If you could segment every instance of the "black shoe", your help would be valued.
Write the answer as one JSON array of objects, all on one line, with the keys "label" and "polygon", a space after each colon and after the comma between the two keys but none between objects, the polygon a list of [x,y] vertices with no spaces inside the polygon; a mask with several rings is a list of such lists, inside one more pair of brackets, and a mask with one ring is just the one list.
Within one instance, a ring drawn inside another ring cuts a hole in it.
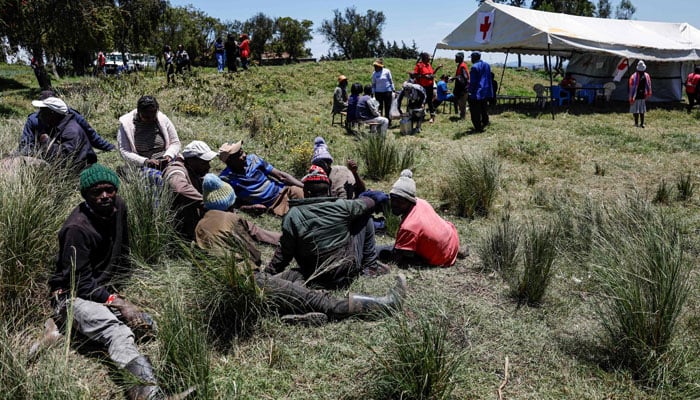
[{"label": "black shoe", "polygon": [[644,124],[640,124],[639,127],[641,128],[645,128]]}]

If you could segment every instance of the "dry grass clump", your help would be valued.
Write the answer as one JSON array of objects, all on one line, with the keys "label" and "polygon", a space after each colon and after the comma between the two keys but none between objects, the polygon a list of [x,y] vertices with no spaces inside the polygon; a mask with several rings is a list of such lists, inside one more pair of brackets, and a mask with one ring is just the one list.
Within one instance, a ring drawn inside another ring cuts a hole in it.
[{"label": "dry grass clump", "polygon": [[488,216],[497,193],[499,186],[501,163],[497,158],[485,155],[475,156],[465,154],[454,159],[454,171],[446,177],[443,197],[454,211],[460,216],[471,218]]}]

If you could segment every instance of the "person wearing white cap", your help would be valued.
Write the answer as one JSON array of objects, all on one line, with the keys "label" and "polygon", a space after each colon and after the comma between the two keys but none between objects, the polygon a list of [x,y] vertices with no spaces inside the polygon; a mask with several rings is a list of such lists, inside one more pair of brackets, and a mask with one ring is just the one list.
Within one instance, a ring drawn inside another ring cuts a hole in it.
[{"label": "person wearing white cap", "polygon": [[390,204],[392,213],[401,217],[401,221],[396,236],[394,246],[382,246],[377,248],[378,256],[383,261],[393,260],[399,265],[423,263],[433,266],[447,267],[453,265],[458,257],[464,257],[469,253],[466,246],[460,249],[458,232],[452,223],[441,218],[429,203],[422,199],[416,197],[416,185],[410,170],[406,169],[401,172],[400,177],[394,184],[390,192]]},{"label": "person wearing white cap", "polygon": [[646,71],[646,66],[643,60],[639,60],[636,68],[636,72],[631,75],[629,79],[629,92],[630,112],[634,115],[635,127],[645,128],[646,101],[652,94],[652,84],[650,76]]},{"label": "person wearing white cap", "polygon": [[169,163],[163,173],[163,179],[175,196],[173,206],[176,211],[176,229],[185,239],[192,240],[194,236],[194,228],[203,214],[203,201],[202,190],[203,178],[210,170],[210,161],[217,157],[218,153],[214,152],[204,141],[194,140],[184,148],[181,156],[177,156],[175,160]]},{"label": "person wearing white cap", "polygon": [[73,114],[69,113],[68,107],[64,101],[56,97],[49,97],[43,100],[32,101],[32,105],[38,109],[38,119],[46,128],[46,132],[41,132],[36,139],[38,146],[35,150],[35,155],[48,161],[67,166],[80,170],[96,162],[97,158],[85,131],[75,120]]}]

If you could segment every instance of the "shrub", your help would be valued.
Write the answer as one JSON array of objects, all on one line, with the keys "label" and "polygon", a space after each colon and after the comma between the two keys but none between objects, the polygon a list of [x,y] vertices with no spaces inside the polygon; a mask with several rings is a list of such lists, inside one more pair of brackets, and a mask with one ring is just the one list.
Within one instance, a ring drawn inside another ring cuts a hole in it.
[{"label": "shrub", "polygon": [[453,348],[448,340],[449,325],[445,317],[439,317],[437,321],[422,315],[414,324],[404,315],[400,314],[387,324],[390,340],[383,354],[379,354],[371,348],[381,368],[377,379],[378,389],[381,393],[377,398],[424,399],[449,399],[456,384],[453,377],[463,358],[463,354]]},{"label": "shrub", "polygon": [[656,203],[664,204],[668,205],[671,195],[671,189],[667,185],[665,179],[662,179],[661,183],[657,187],[653,202]]},{"label": "shrub", "polygon": [[292,165],[291,169],[294,176],[303,176],[307,174],[309,169],[311,165],[311,159],[313,155],[314,148],[312,144],[306,143],[307,144],[302,144],[292,147],[290,151],[292,158]]},{"label": "shrub", "polygon": [[687,201],[691,199],[694,193],[695,184],[690,173],[684,175],[680,175],[676,184],[676,187],[678,191],[676,198],[680,201]]},{"label": "shrub", "polygon": [[358,152],[365,163],[367,176],[373,179],[381,180],[386,176],[404,169],[413,167],[417,153],[413,147],[400,147],[397,142],[381,135],[372,134],[362,136],[358,148]]},{"label": "shrub", "polygon": [[559,235],[559,230],[557,226],[549,223],[542,226],[530,223],[523,235],[524,240],[523,249],[523,268],[514,281],[515,285],[512,288],[514,297],[518,299],[519,304],[526,303],[532,306],[537,306],[541,303],[551,279],[552,269],[557,252],[557,239]]},{"label": "shrub", "polygon": [[451,205],[458,215],[473,218],[479,216],[488,216],[493,202],[495,198],[499,184],[500,170],[501,166],[499,161],[494,157],[480,156],[476,157],[463,155],[453,162],[454,169],[447,178],[447,184],[443,193],[445,198]]},{"label": "shrub", "polygon": [[501,222],[491,228],[489,234],[480,241],[477,247],[478,252],[485,268],[493,270],[501,274],[504,278],[512,276],[517,266],[517,255],[520,239],[518,230],[513,224],[510,219],[510,214],[506,213],[501,219]]},{"label": "shrub", "polygon": [[629,199],[625,202],[608,208],[605,214],[605,220],[595,237],[595,269],[599,276],[601,300],[597,308],[597,313],[609,337],[609,349],[616,360],[631,369],[636,378],[649,385],[660,385],[670,376],[666,373],[679,357],[671,349],[672,341],[677,332],[677,324],[690,290],[689,277],[691,266],[686,258],[678,225],[661,212],[640,199]]},{"label": "shrub", "polygon": [[73,206],[70,202],[77,186],[66,182],[75,182],[75,177],[64,171],[50,166],[31,166],[19,165],[9,173],[3,173],[0,182],[0,313],[10,320],[10,313],[20,316],[25,315],[29,307],[40,304],[41,300],[31,300],[44,298],[46,289],[44,285],[48,278],[47,274],[54,268],[47,266],[54,260],[57,245],[56,234],[64,221],[66,214]]},{"label": "shrub", "polygon": [[172,207],[174,196],[166,185],[156,186],[137,170],[130,169],[125,171],[125,176],[122,180],[119,193],[127,203],[129,208],[128,218],[130,247],[131,254],[137,261],[147,264],[154,264],[170,255],[174,248],[173,243],[177,238],[174,228],[174,214]]}]

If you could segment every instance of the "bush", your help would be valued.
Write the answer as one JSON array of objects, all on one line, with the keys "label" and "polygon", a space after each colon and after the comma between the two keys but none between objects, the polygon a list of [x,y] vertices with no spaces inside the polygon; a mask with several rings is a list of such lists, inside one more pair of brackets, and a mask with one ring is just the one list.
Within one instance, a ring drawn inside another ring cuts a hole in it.
[{"label": "bush", "polygon": [[473,218],[479,216],[488,216],[499,186],[499,181],[501,164],[496,158],[484,156],[475,157],[463,155],[453,162],[454,169],[447,178],[447,184],[444,191],[444,197],[451,205],[458,215]]},{"label": "bush", "polygon": [[119,193],[128,205],[129,209],[128,217],[130,249],[132,257],[141,263],[154,264],[169,256],[175,248],[172,244],[178,239],[174,227],[174,214],[172,207],[174,195],[165,184],[159,187],[150,182],[146,177],[136,170],[130,169],[125,172],[125,176],[122,180]]},{"label": "bush", "polygon": [[379,354],[371,348],[381,367],[378,377],[379,398],[414,399],[449,399],[456,384],[453,377],[463,358],[463,354],[455,350],[448,340],[449,325],[445,317],[440,317],[437,321],[422,315],[414,324],[404,314],[398,314],[393,321],[387,324],[390,339],[383,354]]},{"label": "bush", "polygon": [[657,187],[655,195],[653,201],[654,203],[658,203],[668,205],[671,195],[671,189],[667,185],[666,181],[663,178],[661,182]]},{"label": "bush", "polygon": [[616,360],[631,369],[636,378],[649,385],[661,385],[672,375],[665,373],[678,357],[671,350],[672,341],[677,332],[677,324],[690,290],[689,278],[691,266],[686,258],[678,225],[661,212],[640,199],[629,199],[606,210],[605,221],[595,238],[595,269],[598,273],[602,298],[596,311],[609,337],[609,349]]},{"label": "bush", "polygon": [[500,223],[490,229],[489,234],[480,241],[477,247],[477,250],[485,268],[498,272],[504,279],[514,275],[517,264],[517,255],[520,239],[518,230],[513,224],[510,219],[510,214],[506,213],[501,219]]},{"label": "bush", "polygon": [[400,147],[396,141],[392,140],[385,136],[373,134],[363,136],[358,147],[358,151],[366,166],[366,175],[370,178],[380,180],[391,174],[414,166],[416,155],[416,150],[412,147]]},{"label": "bush", "polygon": [[690,173],[684,175],[680,175],[676,184],[676,187],[678,191],[676,198],[680,201],[687,201],[691,199],[694,193],[695,184]]},{"label": "bush", "polygon": [[519,304],[526,303],[534,307],[540,304],[549,285],[552,273],[552,269],[557,253],[557,240],[559,236],[559,227],[549,223],[542,226],[530,223],[523,235],[524,240],[523,249],[523,268],[521,273],[512,281],[516,284],[512,287],[513,294],[518,300]]}]

